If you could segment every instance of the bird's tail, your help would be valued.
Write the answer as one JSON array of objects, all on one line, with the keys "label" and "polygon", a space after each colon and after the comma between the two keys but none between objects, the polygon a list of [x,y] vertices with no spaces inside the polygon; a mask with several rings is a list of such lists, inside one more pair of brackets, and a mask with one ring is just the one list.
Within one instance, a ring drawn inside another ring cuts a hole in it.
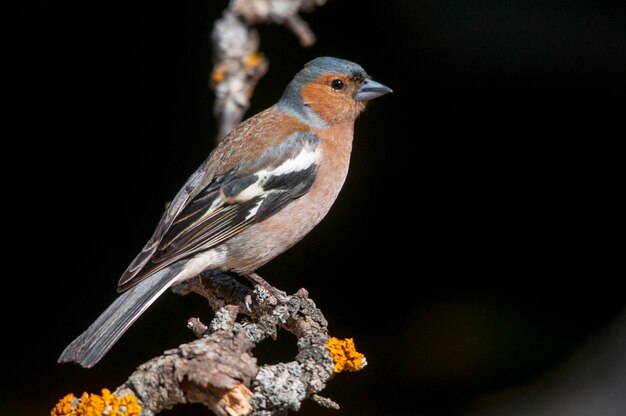
[{"label": "bird's tail", "polygon": [[90,368],[98,362],[124,333],[136,320],[176,279],[186,262],[182,261],[172,265],[158,272],[134,286],[119,296],[98,318],[88,329],[67,346],[59,358],[58,362],[75,362],[86,368]]}]

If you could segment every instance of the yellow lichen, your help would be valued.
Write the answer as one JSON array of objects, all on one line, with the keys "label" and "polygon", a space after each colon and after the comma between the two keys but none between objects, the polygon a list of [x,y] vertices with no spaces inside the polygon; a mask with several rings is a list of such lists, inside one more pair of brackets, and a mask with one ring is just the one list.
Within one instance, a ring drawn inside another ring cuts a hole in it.
[{"label": "yellow lichen", "polygon": [[84,393],[79,399],[72,394],[68,394],[59,401],[52,410],[50,414],[52,416],[139,416],[141,412],[141,408],[136,397],[130,394],[120,399],[107,389],[102,389],[101,395]]},{"label": "yellow lichen", "polygon": [[357,351],[356,350],[353,339],[349,338],[343,340],[333,337],[331,337],[326,345],[334,362],[334,372],[339,373],[343,371],[360,371],[366,364],[365,356]]}]

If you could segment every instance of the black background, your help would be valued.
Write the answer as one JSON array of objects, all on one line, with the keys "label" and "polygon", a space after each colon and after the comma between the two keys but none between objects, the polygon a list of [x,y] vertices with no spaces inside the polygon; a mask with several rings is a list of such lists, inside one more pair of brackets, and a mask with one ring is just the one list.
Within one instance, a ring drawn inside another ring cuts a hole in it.
[{"label": "black background", "polygon": [[[394,93],[373,101],[357,122],[351,170],[343,191],[327,218],[301,243],[260,270],[261,276],[290,293],[304,286],[328,318],[332,336],[353,338],[370,363],[361,373],[337,375],[323,393],[342,404],[339,413],[306,402],[300,414],[354,414],[452,415],[464,413],[479,397],[560,374],[560,365],[604,330],[626,307],[623,282],[623,193],[622,166],[626,81],[626,11],[603,2],[403,1],[331,1],[311,14],[303,15],[319,38],[314,47],[304,50],[283,26],[260,26],[261,49],[270,61],[270,70],[257,87],[249,114],[254,114],[275,102],[290,79],[309,59],[326,54],[359,62],[376,80],[393,88]],[[5,110],[3,159],[5,251],[4,348],[5,382],[0,407],[1,414],[46,414],[64,394],[118,387],[138,364],[193,337],[184,324],[191,315],[210,321],[210,311],[201,297],[166,294],[156,302],[97,366],[89,370],[55,363],[60,352],[114,300],[117,279],[150,235],[165,204],[212,149],[217,126],[212,114],[213,93],[207,88],[212,56],[209,33],[227,2],[38,2],[3,11],[2,57]],[[295,349],[291,335],[282,332],[276,345],[266,340],[256,351],[261,363],[291,360]],[[161,414],[206,415],[202,406],[185,406]]]}]

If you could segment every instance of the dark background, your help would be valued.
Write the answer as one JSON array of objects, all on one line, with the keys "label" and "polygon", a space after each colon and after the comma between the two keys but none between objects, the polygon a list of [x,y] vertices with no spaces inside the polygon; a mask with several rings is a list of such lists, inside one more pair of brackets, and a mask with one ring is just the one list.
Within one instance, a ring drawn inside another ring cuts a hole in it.
[{"label": "dark background", "polygon": [[[353,338],[370,363],[361,373],[337,375],[323,393],[343,405],[339,414],[306,402],[300,414],[341,415],[460,415],[477,408],[493,393],[552,380],[557,384],[591,343],[602,351],[626,305],[623,283],[623,151],[626,92],[626,10],[602,2],[494,1],[331,1],[311,14],[303,15],[319,38],[314,47],[304,50],[283,26],[260,26],[261,49],[270,61],[270,71],[257,86],[248,115],[275,103],[288,81],[308,60],[323,54],[359,62],[374,78],[395,91],[373,102],[357,122],[351,171],[343,191],[327,218],[301,243],[260,270],[261,276],[290,293],[304,286],[328,318],[332,336]],[[5,384],[0,401],[0,414],[46,414],[64,394],[118,387],[139,363],[194,337],[184,326],[190,315],[210,320],[210,311],[201,297],[166,294],[156,302],[97,366],[89,370],[55,363],[59,353],[114,300],[116,281],[153,231],[164,205],[212,149],[217,126],[212,114],[213,93],[207,88],[212,56],[209,33],[227,1],[133,2],[38,1],[2,11],[3,122],[3,162],[5,222],[5,298],[3,303]],[[276,345],[267,340],[256,349],[260,362],[290,361],[295,350],[292,336],[282,332]],[[162,415],[206,415],[202,406],[185,406]],[[605,373],[592,371],[585,383],[596,386]]]}]

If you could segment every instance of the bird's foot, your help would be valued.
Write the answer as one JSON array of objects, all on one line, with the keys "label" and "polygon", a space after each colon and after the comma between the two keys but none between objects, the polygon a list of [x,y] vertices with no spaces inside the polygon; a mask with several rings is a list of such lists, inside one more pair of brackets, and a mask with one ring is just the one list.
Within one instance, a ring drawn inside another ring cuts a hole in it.
[{"label": "bird's foot", "polygon": [[284,304],[288,303],[291,297],[287,293],[276,288],[269,283],[265,280],[259,275],[254,272],[244,275],[254,284],[260,286],[276,299],[279,304]]}]

